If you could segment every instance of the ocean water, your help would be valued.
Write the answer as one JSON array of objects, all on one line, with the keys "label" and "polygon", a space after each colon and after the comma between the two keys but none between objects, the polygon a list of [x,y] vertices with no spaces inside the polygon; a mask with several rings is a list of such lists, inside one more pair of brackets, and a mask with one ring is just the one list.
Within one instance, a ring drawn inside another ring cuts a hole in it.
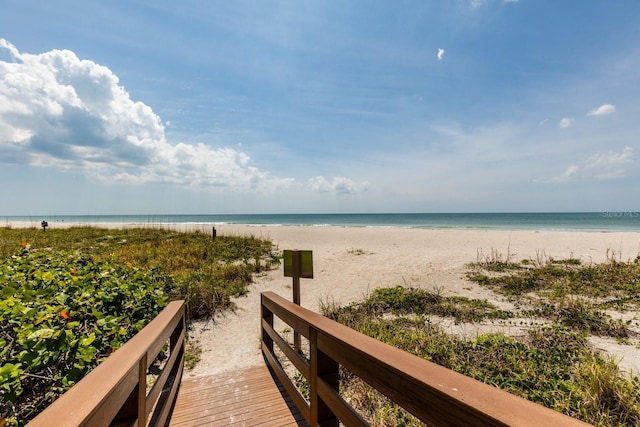
[{"label": "ocean water", "polygon": [[0,226],[16,221],[27,221],[38,227],[41,221],[45,220],[51,225],[60,222],[70,222],[97,225],[101,223],[114,223],[148,225],[153,224],[182,224],[227,225],[231,224],[257,226],[316,226],[403,228],[444,229],[496,229],[519,230],[563,230],[586,231],[640,231],[640,212],[589,212],[585,213],[404,213],[382,214],[290,214],[186,215],[84,215],[0,216]]}]

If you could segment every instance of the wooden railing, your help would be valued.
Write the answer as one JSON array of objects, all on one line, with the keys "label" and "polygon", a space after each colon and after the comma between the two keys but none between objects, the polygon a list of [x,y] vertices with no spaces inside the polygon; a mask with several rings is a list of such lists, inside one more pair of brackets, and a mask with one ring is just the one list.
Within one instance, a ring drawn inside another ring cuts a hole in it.
[{"label": "wooden railing", "polygon": [[[261,297],[262,351],[267,362],[273,369],[296,406],[311,426],[337,426],[339,421],[348,426],[369,425],[339,394],[339,366],[354,374],[424,422],[434,426],[582,426],[586,424],[557,412],[435,364],[385,344],[292,303],[272,292],[264,292]],[[274,329],[274,317],[278,317],[310,342],[308,359],[295,351]],[[285,371],[274,350],[274,343],[308,381],[310,404],[306,402]]]},{"label": "wooden railing", "polygon": [[[169,415],[177,394],[184,363],[184,346],[186,329],[184,301],[173,301],[158,316],[124,345],[112,354],[84,378],[64,394],[28,424],[29,427],[70,426],[129,426],[164,425]],[[148,368],[168,345],[169,354],[160,371],[154,373],[157,377],[147,393]]]}]

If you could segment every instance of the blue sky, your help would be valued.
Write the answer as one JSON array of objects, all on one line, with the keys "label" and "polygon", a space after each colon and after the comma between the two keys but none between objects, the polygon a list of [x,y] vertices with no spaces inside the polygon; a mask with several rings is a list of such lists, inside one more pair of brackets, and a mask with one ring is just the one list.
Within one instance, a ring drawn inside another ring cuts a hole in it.
[{"label": "blue sky", "polygon": [[0,9],[0,215],[367,212],[637,211],[640,191],[640,3],[636,0],[599,1],[517,0],[363,1],[77,1],[1,0]]}]

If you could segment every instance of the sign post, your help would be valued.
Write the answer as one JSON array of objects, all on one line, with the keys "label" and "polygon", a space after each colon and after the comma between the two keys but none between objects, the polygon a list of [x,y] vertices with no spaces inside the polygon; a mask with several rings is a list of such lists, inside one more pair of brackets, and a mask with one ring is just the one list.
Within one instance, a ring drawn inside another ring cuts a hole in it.
[{"label": "sign post", "polygon": [[[292,277],[293,281],[293,300],[294,304],[300,305],[300,278],[313,278],[313,268],[312,251],[308,250],[283,250],[284,266],[284,277]],[[296,352],[300,352],[300,336],[298,332],[294,330],[294,349]]]}]

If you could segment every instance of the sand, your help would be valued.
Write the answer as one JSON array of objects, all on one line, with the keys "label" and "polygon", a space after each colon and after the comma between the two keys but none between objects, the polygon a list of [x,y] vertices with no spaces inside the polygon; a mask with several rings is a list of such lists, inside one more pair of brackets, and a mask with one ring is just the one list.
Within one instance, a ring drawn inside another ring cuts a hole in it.
[{"label": "sand", "polygon": [[[512,260],[575,257],[586,263],[605,261],[609,255],[626,261],[640,255],[640,233],[620,232],[503,231],[499,230],[435,230],[325,227],[257,227],[228,225],[216,227],[219,235],[252,235],[272,240],[280,250],[289,249],[313,250],[314,279],[301,279],[301,305],[317,312],[321,301],[332,300],[342,305],[359,300],[376,287],[390,287],[400,285],[439,290],[445,295],[458,295],[489,300],[504,308],[512,307],[506,299],[465,279],[466,264],[493,254],[500,254],[505,260],[508,255]],[[270,290],[288,298],[292,298],[291,278],[284,277],[282,266],[257,278],[250,287],[248,296],[235,299],[237,309],[212,321],[195,323],[190,337],[198,340],[202,348],[202,361],[187,376],[209,375],[232,369],[263,363],[259,349],[259,296],[262,291]],[[597,338],[591,341],[595,348],[615,355],[623,370],[640,372],[640,350],[637,345],[621,345],[612,339]],[[478,325],[458,326],[442,322],[452,332],[472,338],[479,333],[503,331],[509,334],[523,334],[519,328],[486,322]],[[625,313],[621,318],[638,320],[636,312]]]},{"label": "sand", "polygon": [[[466,279],[466,264],[496,254],[513,260],[576,257],[585,263],[606,261],[608,256],[625,261],[633,259],[640,254],[640,232],[611,232],[472,230],[454,229],[441,230],[374,228],[312,227],[217,225],[217,235],[252,235],[272,240],[279,250],[296,249],[313,251],[314,279],[301,279],[301,305],[317,312],[321,301],[333,301],[342,305],[359,300],[375,288],[401,285],[438,290],[444,295],[459,295],[487,300],[507,310],[513,306],[506,299]],[[216,317],[213,321],[196,322],[190,333],[191,338],[198,341],[202,348],[201,362],[185,376],[202,376],[263,363],[259,348],[260,292],[269,290],[292,299],[291,278],[285,278],[281,267],[256,278],[249,290],[248,296],[235,299],[236,311]],[[609,338],[594,338],[590,341],[594,347],[615,356],[623,370],[640,373],[640,347],[636,338],[633,345],[622,345]],[[524,333],[519,327],[488,322],[459,326],[443,320],[442,324],[451,332],[471,338],[480,333],[501,331],[514,336]],[[185,231],[196,230],[211,233],[211,224],[127,224],[133,226],[173,228]],[[639,314],[635,312],[619,313],[612,316],[637,323]],[[59,228],[78,224],[50,222],[50,227]],[[118,228],[124,224],[95,224],[96,226]],[[28,223],[11,223],[12,227],[40,225]]]}]

